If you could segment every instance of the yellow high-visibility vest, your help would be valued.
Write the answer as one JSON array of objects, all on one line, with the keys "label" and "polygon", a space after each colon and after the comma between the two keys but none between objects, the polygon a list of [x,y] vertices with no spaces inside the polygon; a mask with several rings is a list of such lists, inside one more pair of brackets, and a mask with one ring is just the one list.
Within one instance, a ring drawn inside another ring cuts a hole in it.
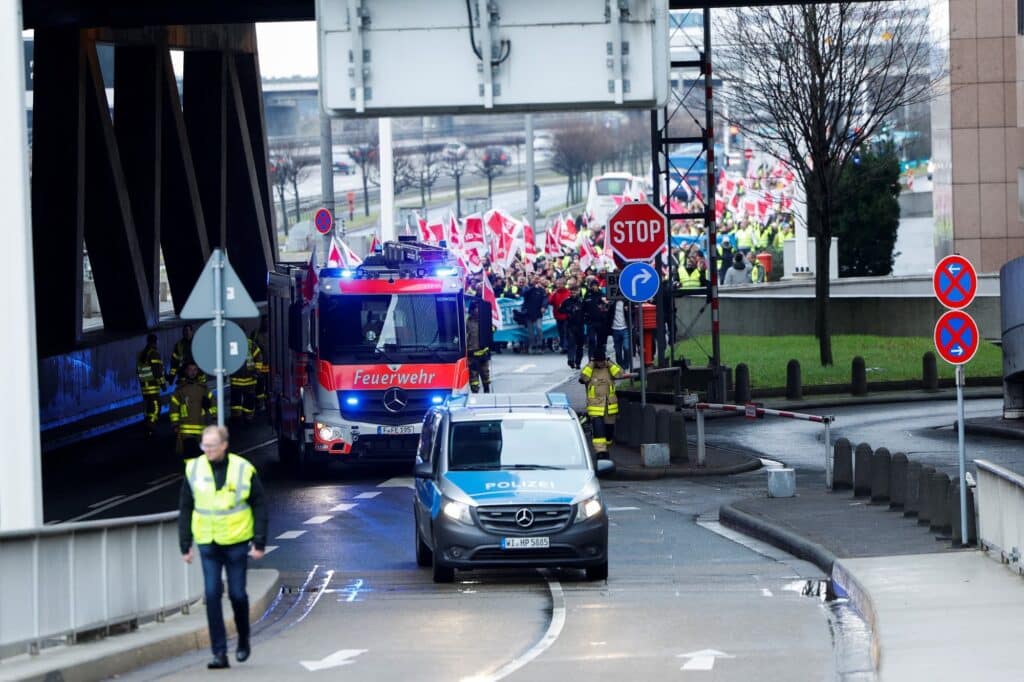
[{"label": "yellow high-visibility vest", "polygon": [[217,490],[212,468],[206,456],[185,460],[186,478],[191,488],[194,501],[191,526],[194,541],[198,544],[230,545],[252,540],[254,532],[254,517],[248,501],[251,490],[251,481],[256,472],[255,467],[244,458],[234,454],[228,454],[228,464],[224,485]]}]

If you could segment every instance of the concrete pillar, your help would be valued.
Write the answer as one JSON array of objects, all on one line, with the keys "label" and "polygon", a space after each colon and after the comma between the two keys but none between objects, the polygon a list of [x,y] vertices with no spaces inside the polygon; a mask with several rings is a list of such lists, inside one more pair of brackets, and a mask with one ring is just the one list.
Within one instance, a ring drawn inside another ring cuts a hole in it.
[{"label": "concrete pillar", "polygon": [[937,362],[935,354],[931,351],[926,351],[922,357],[922,386],[923,390],[933,391],[938,389],[938,377]]},{"label": "concrete pillar", "polygon": [[394,203],[394,160],[392,142],[392,119],[384,117],[378,120],[379,134],[380,192],[380,204],[381,238],[382,242],[393,241],[395,237],[395,228],[393,215]]},{"label": "concrete pillar", "polygon": [[961,530],[961,520],[959,494],[959,480],[954,478],[951,482],[947,505],[950,510],[953,542],[953,546],[974,545],[977,541],[975,508],[974,503],[974,491],[969,485],[967,491],[967,506],[968,534],[967,543],[963,542]]},{"label": "concrete pillar", "polygon": [[658,410],[656,414],[656,442],[660,443],[669,444],[670,434],[669,420],[672,413],[666,410]]},{"label": "concrete pillar", "polygon": [[736,367],[735,371],[734,394],[734,402],[737,404],[745,404],[751,400],[751,392],[749,370],[748,366],[744,363],[739,363]]},{"label": "concrete pillar", "polygon": [[951,532],[951,516],[948,501],[950,486],[950,478],[946,473],[937,472],[931,476],[929,491],[929,503],[931,508],[930,519],[930,530],[945,534]]},{"label": "concrete pillar", "polygon": [[852,445],[848,439],[844,438],[840,438],[835,443],[833,449],[833,490],[853,489],[853,472]]},{"label": "concrete pillar", "polygon": [[7,161],[0,165],[0,203],[5,207],[5,265],[0,270],[0,316],[8,330],[0,336],[0,355],[4,360],[0,365],[0,408],[5,416],[3,473],[0,477],[0,532],[42,526],[42,500],[38,409],[38,390],[32,236],[30,217],[27,140],[21,2],[6,3],[0,11],[0,54],[8,55],[0,58],[0,123],[5,134],[0,137],[0,157]]},{"label": "concrete pillar", "polygon": [[906,486],[906,491],[904,503],[904,517],[910,517],[917,516],[920,509],[920,484],[923,468],[921,463],[916,461],[908,461],[907,467]]},{"label": "concrete pillar", "polygon": [[802,389],[801,368],[798,360],[792,359],[787,362],[786,379],[786,398],[789,400],[798,400],[802,399]]},{"label": "concrete pillar", "polygon": [[871,459],[873,451],[870,445],[866,443],[861,443],[856,446],[854,454],[854,468],[853,489],[855,497],[862,497],[871,495]]},{"label": "concrete pillar", "polygon": [[630,424],[628,431],[628,438],[627,445],[632,448],[638,448],[642,442],[642,418],[640,404],[632,401],[628,412]]},{"label": "concrete pillar", "polygon": [[890,509],[903,509],[906,501],[907,487],[908,460],[906,455],[901,452],[897,452],[892,456],[890,468],[889,491]]},{"label": "concrete pillar", "polygon": [[873,453],[871,460],[871,502],[887,502],[890,497],[890,488],[891,456],[888,449],[881,447]]},{"label": "concrete pillar", "polygon": [[931,481],[935,471],[934,467],[926,466],[922,466],[918,489],[919,491],[919,500],[917,510],[918,524],[923,525],[929,525],[933,509],[930,501],[932,490]]},{"label": "concrete pillar", "polygon": [[650,443],[657,442],[657,410],[653,405],[649,404],[641,408],[641,414],[640,425],[641,423],[640,435],[641,443]]},{"label": "concrete pillar", "polygon": [[860,355],[853,358],[851,366],[851,374],[852,394],[856,396],[863,396],[867,394],[867,385],[865,360]]},{"label": "concrete pillar", "polygon": [[681,412],[673,412],[670,415],[669,432],[670,460],[674,463],[686,463],[688,460],[688,445],[685,415]]},{"label": "concrete pillar", "polygon": [[616,420],[613,439],[616,444],[624,444],[628,442],[628,436],[630,425],[629,413],[631,408],[632,403],[620,400],[619,405],[619,414]]}]

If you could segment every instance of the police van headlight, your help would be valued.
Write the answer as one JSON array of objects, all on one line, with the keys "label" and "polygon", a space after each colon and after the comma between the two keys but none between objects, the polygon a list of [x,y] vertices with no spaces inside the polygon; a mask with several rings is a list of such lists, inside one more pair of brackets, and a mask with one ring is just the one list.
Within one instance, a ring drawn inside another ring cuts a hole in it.
[{"label": "police van headlight", "polygon": [[469,525],[473,524],[469,506],[463,503],[451,500],[446,500],[442,508],[444,515],[451,519]]},{"label": "police van headlight", "polygon": [[586,500],[579,502],[576,506],[576,522],[581,522],[599,516],[603,509],[599,494],[594,496]]},{"label": "police van headlight", "polygon": [[317,422],[315,426],[318,438],[322,441],[328,442],[343,439],[343,434],[341,428],[326,424]]}]

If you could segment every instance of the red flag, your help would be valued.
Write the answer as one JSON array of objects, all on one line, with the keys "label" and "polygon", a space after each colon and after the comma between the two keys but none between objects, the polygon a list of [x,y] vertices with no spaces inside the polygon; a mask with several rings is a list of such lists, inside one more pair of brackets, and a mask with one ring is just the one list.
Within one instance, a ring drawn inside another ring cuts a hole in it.
[{"label": "red flag", "polygon": [[589,239],[582,239],[580,247],[580,267],[584,272],[590,269],[592,265],[596,264],[598,256],[594,248]]},{"label": "red flag", "polygon": [[336,239],[336,247],[340,253],[341,261],[341,266],[347,268],[355,268],[362,264],[362,260],[342,239]]},{"label": "red flag", "polygon": [[500,311],[495,293],[491,285],[489,278],[485,275],[482,279],[481,286],[481,295],[482,299],[490,304],[491,310],[491,317],[492,325],[499,327],[501,323],[501,316]]},{"label": "red flag", "polygon": [[462,240],[460,236],[459,224],[453,212],[450,212],[446,226],[445,234],[447,245],[454,250],[460,250],[462,245]]},{"label": "red flag", "polygon": [[314,245],[303,281],[302,290],[302,295],[305,302],[308,303],[312,301],[315,295],[318,280],[316,272],[315,261],[316,247]]},{"label": "red flag", "polygon": [[546,256],[554,258],[560,255],[561,251],[561,236],[562,222],[561,218],[557,218],[554,223],[548,229],[545,234],[545,241],[544,252]]},{"label": "red flag", "polygon": [[483,264],[479,250],[475,249],[471,249],[464,252],[465,261],[467,270],[472,273],[479,273],[483,268]]},{"label": "red flag", "polygon": [[[445,239],[445,227],[443,223],[439,222],[426,224],[425,231],[425,236],[424,241],[434,244],[438,244]],[[421,233],[423,233],[424,229],[421,229]]]},{"label": "red flag", "polygon": [[480,215],[475,214],[466,217],[465,221],[463,237],[463,246],[466,250],[479,249],[485,248],[485,244],[483,224],[483,220]]},{"label": "red flag", "polygon": [[420,241],[429,241],[430,234],[427,226],[427,222],[424,218],[420,217],[418,213],[414,212],[414,217],[418,226]]},{"label": "red flag", "polygon": [[575,250],[578,235],[576,226],[571,216],[563,220],[560,233],[560,240],[563,247]]},{"label": "red flag", "polygon": [[343,257],[341,251],[338,247],[336,240],[332,239],[327,261],[327,266],[332,268],[345,267]]},{"label": "red flag", "polygon": [[370,244],[368,252],[371,255],[382,249],[382,244],[376,233],[375,233]]},{"label": "red flag", "polygon": [[523,224],[523,237],[525,244],[525,249],[524,251],[526,259],[531,262],[536,259],[537,255],[536,241],[535,234],[531,226],[524,221]]},{"label": "red flag", "polygon": [[759,216],[762,220],[766,217],[768,210],[770,206],[770,202],[766,200],[762,199],[757,201],[757,212]]}]

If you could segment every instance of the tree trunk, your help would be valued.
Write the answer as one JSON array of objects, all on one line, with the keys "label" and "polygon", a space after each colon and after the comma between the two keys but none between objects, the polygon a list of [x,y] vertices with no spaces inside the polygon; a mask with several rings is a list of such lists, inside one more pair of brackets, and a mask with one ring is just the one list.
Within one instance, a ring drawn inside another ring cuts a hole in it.
[{"label": "tree trunk", "polygon": [[282,225],[286,240],[289,232],[289,225],[286,203],[285,185],[280,184],[275,186],[278,191],[279,201],[281,207],[282,221]]},{"label": "tree trunk", "polygon": [[295,223],[299,222],[300,218],[300,202],[298,184],[297,180],[292,180],[292,186],[294,203]]},{"label": "tree trunk", "polygon": [[833,366],[829,312],[830,283],[829,260],[832,231],[830,201],[826,187],[827,181],[819,176],[813,177],[807,192],[808,222],[808,232],[815,237],[815,335],[819,342],[819,358],[822,366]]},{"label": "tree trunk", "polygon": [[369,216],[368,195],[368,178],[365,165],[362,169],[362,182],[363,186],[364,208],[364,216]]},{"label": "tree trunk", "polygon": [[488,202],[488,206],[491,207],[492,197],[492,191],[493,175],[489,174],[487,176],[487,185],[488,189],[487,192]]},{"label": "tree trunk", "polygon": [[456,174],[454,177],[456,200],[456,215],[457,219],[461,219],[462,216],[461,211],[461,199],[460,174]]}]

